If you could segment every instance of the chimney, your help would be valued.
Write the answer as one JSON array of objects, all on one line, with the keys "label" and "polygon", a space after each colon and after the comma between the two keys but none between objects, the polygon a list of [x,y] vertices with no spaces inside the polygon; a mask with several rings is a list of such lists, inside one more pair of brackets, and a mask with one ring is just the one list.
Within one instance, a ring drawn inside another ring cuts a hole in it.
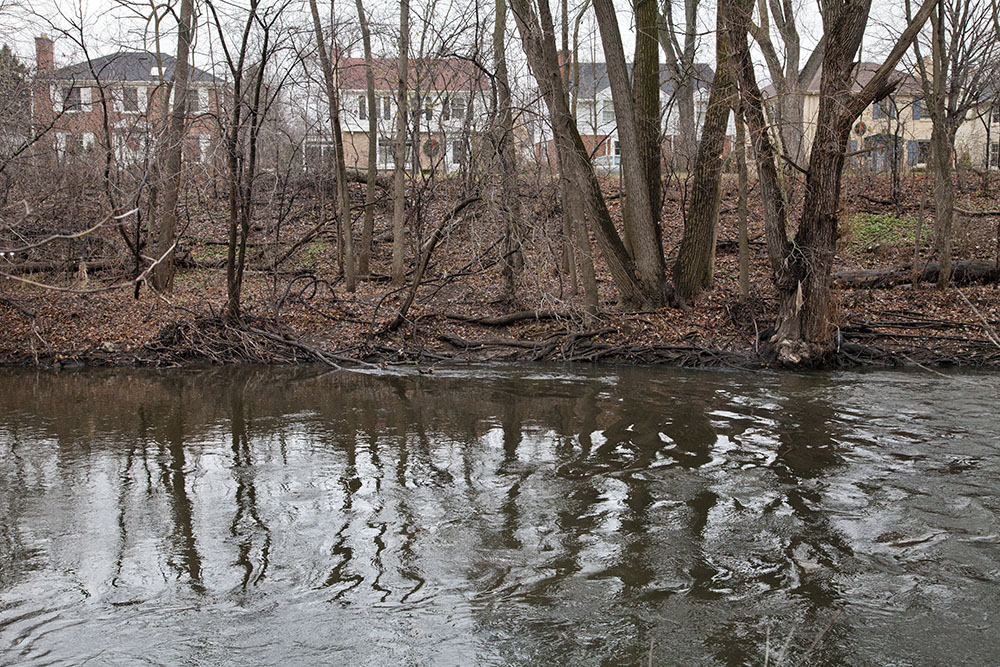
[{"label": "chimney", "polygon": [[40,36],[35,38],[36,61],[37,71],[39,75],[51,74],[54,70],[54,49],[53,42],[46,33],[42,33]]}]

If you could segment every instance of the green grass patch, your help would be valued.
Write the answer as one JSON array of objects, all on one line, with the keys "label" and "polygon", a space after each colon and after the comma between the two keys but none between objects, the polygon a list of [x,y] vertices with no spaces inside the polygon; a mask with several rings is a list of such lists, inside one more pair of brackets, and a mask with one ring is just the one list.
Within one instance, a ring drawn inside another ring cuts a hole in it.
[{"label": "green grass patch", "polygon": [[869,248],[880,246],[892,246],[914,242],[917,228],[917,219],[910,217],[901,217],[886,213],[876,214],[865,214],[856,214],[848,221],[847,226],[854,243]]}]

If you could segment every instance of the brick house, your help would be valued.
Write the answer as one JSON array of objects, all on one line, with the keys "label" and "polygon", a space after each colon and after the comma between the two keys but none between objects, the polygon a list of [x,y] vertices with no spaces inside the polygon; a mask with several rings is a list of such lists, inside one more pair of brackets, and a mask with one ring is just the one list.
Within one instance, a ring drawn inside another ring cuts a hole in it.
[{"label": "brick house", "polygon": [[[413,168],[415,146],[420,169],[434,168],[448,172],[458,171],[467,161],[480,133],[484,130],[480,118],[487,107],[485,96],[489,86],[471,62],[457,58],[426,58],[410,60],[408,67],[408,111],[407,168]],[[336,70],[341,104],[341,121],[346,167],[367,170],[369,157],[368,148],[369,114],[374,114],[377,124],[376,166],[380,170],[393,170],[397,112],[398,60],[394,58],[374,58],[373,63],[376,103],[373,109],[368,108],[364,59],[359,58],[342,58]],[[320,169],[333,157],[332,143],[328,135],[313,134],[304,141],[303,154],[305,167],[311,170]]]},{"label": "brick house", "polygon": [[[38,77],[32,91],[31,113],[33,126],[39,130],[51,127],[53,155],[61,163],[86,159],[88,152],[102,148],[108,130],[112,140],[114,160],[121,166],[142,162],[147,159],[154,138],[166,124],[175,57],[143,51],[124,51],[55,69],[53,41],[44,34],[35,39]],[[188,132],[184,147],[185,159],[197,162],[207,162],[222,137],[215,116],[220,107],[221,85],[210,73],[191,66],[188,101]]]}]

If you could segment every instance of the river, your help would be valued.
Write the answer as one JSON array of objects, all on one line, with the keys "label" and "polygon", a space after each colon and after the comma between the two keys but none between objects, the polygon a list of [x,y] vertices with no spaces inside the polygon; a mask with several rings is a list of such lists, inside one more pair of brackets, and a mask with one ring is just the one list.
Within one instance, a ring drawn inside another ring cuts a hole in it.
[{"label": "river", "polygon": [[550,366],[350,374],[315,368],[226,368],[162,371],[0,372],[0,664],[201,665],[749,665],[774,664],[786,642],[785,664],[879,665],[996,664],[1000,657],[1000,375],[911,372],[794,374]]}]

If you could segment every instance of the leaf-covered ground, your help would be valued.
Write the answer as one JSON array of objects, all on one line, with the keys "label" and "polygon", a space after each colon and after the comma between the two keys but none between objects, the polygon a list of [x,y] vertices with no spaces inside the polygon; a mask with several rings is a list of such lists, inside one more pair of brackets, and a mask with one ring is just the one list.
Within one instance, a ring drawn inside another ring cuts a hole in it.
[{"label": "leaf-covered ground", "polygon": [[[143,285],[136,296],[128,283],[127,254],[116,230],[100,229],[87,242],[90,265],[111,264],[82,276],[75,262],[62,272],[20,273],[18,263],[56,261],[67,255],[80,241],[50,243],[0,266],[0,272],[76,291],[57,291],[0,278],[0,361],[9,364],[149,364],[165,366],[205,362],[290,362],[363,360],[373,363],[406,362],[426,367],[452,359],[481,361],[527,359],[753,366],[764,363],[759,352],[776,307],[765,251],[759,197],[753,189],[750,200],[750,295],[742,298],[738,290],[736,180],[726,175],[714,286],[687,311],[667,307],[651,312],[622,312],[608,273],[597,256],[601,311],[597,319],[584,316],[582,295],[574,293],[561,265],[561,219],[556,188],[550,184],[522,186],[518,215],[526,231],[525,262],[512,299],[503,291],[500,218],[488,194],[450,225],[434,253],[405,324],[393,332],[382,331],[396,313],[407,288],[388,283],[391,243],[386,192],[379,191],[371,275],[350,294],[337,276],[336,238],[331,224],[277,267],[274,260],[330,212],[329,199],[313,188],[301,189],[289,207],[261,204],[249,251],[252,266],[243,291],[244,324],[239,327],[220,326],[216,318],[225,301],[225,201],[204,194],[188,197],[174,290],[159,296]],[[1000,291],[995,284],[938,290],[930,282],[884,289],[846,289],[835,292],[835,325],[840,346],[831,363],[1000,365]],[[919,193],[928,185],[921,176],[904,182],[898,203],[885,176],[847,175],[836,270],[869,269],[907,264],[930,259],[933,230],[932,198]],[[996,262],[1000,249],[998,217],[956,216],[954,234],[954,258]],[[457,184],[423,195],[420,213],[411,223],[410,256],[461,196]],[[664,249],[669,263],[679,247],[685,197],[682,182],[674,181],[663,206]],[[999,209],[998,184],[972,177],[959,192],[958,205],[965,210]],[[527,311],[542,313],[501,327],[469,320]],[[612,215],[620,220],[620,199],[609,198]],[[608,195],[618,192],[617,178],[604,182]],[[363,203],[363,185],[352,190],[356,205]],[[77,225],[88,225],[88,213],[84,206]]]}]

